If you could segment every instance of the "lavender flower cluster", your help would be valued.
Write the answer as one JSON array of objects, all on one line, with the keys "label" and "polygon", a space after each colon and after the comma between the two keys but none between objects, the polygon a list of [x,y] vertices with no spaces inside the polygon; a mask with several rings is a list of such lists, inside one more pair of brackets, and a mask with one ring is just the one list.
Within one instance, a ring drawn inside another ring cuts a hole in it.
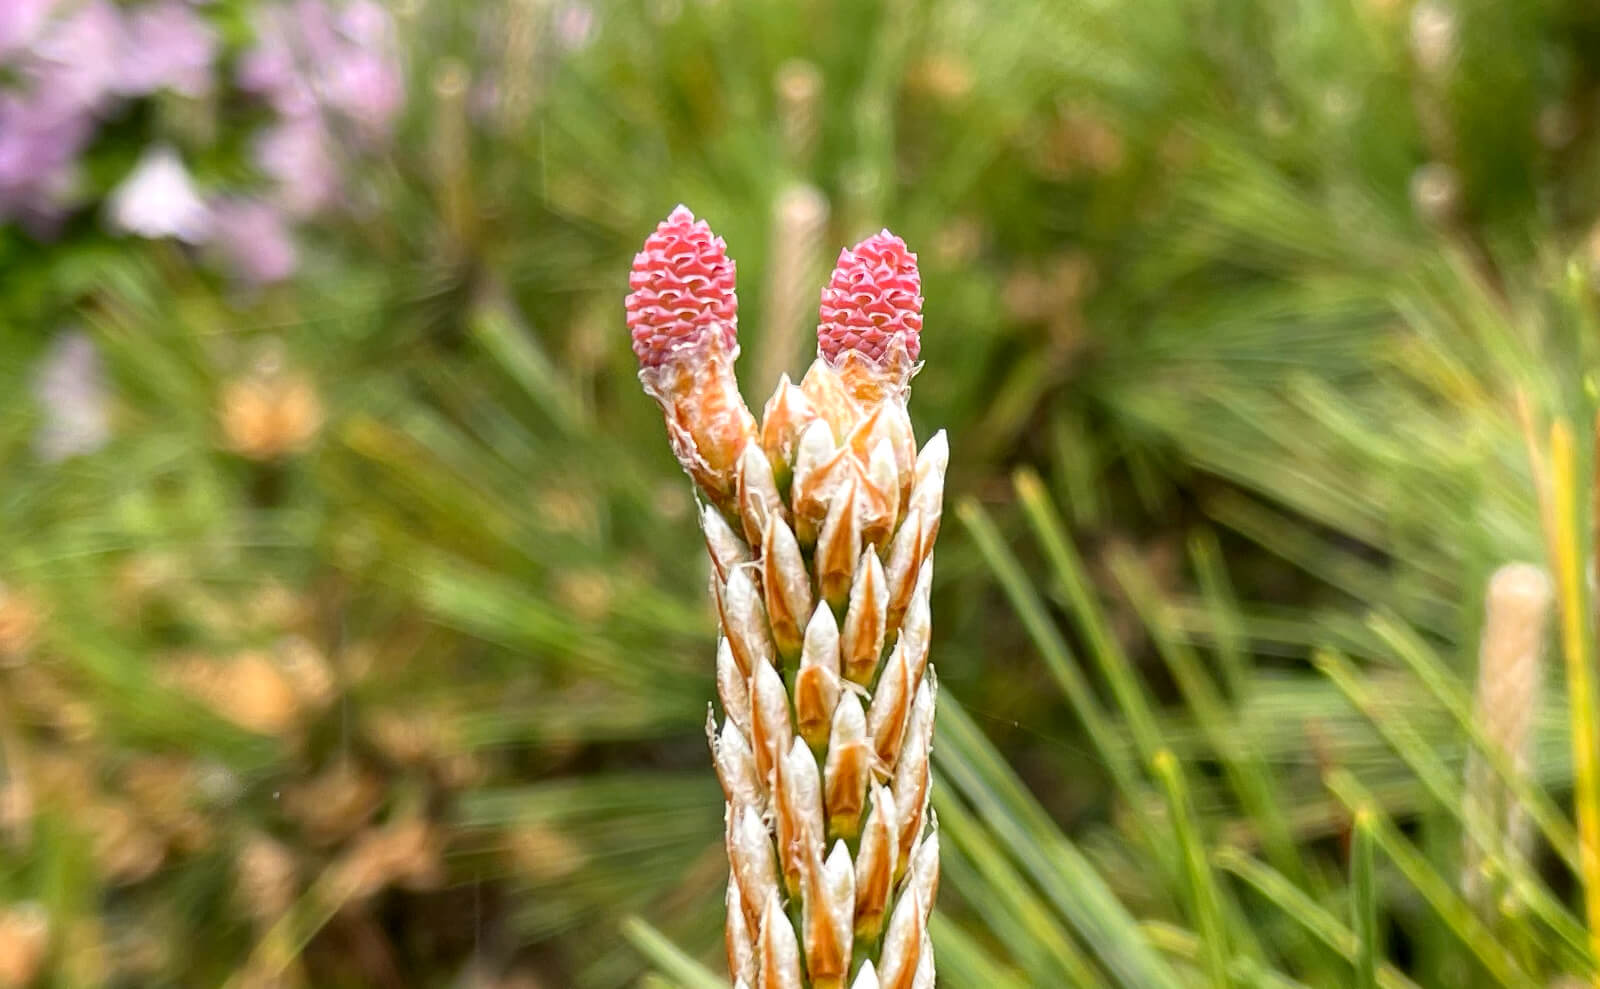
[{"label": "lavender flower cluster", "polygon": [[[344,191],[344,157],[378,150],[389,138],[405,97],[395,27],[386,9],[377,0],[281,0],[255,10],[253,42],[236,58],[232,84],[270,110],[273,117],[251,142],[253,162],[264,180],[259,190],[201,190],[175,147],[155,140],[106,201],[106,220],[117,231],[148,238],[171,238],[201,246],[245,283],[266,283],[286,278],[298,264],[292,225],[336,206]],[[129,102],[165,94],[203,102],[229,83],[220,33],[206,18],[205,0],[156,0],[120,6],[108,0],[0,0],[0,225],[17,222],[38,238],[52,237],[65,217],[89,204],[80,166],[103,124],[125,110]]]}]

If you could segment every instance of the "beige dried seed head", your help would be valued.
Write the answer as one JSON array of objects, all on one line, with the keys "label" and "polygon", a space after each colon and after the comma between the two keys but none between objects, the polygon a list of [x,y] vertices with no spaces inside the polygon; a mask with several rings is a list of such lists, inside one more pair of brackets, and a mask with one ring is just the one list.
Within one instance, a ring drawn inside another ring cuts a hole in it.
[{"label": "beige dried seed head", "polygon": [[[1554,596],[1553,584],[1542,568],[1519,562],[1501,567],[1490,579],[1486,594],[1474,717],[1489,743],[1510,759],[1513,770],[1525,776],[1531,772],[1531,736],[1538,709],[1543,677],[1542,652]],[[1465,894],[1482,910],[1492,910],[1485,855],[1512,858],[1524,855],[1527,833],[1524,810],[1484,754],[1475,749],[1468,756],[1463,810],[1470,829],[1464,841],[1462,883]],[[1471,832],[1487,835],[1490,847],[1484,848]]]},{"label": "beige dried seed head", "polygon": [[815,311],[816,298],[814,284],[826,259],[822,240],[829,212],[827,198],[813,185],[796,182],[782,188],[774,201],[771,252],[764,295],[765,327],[757,369],[760,381],[773,380],[789,367],[799,352],[802,336],[809,331],[808,321]]},{"label": "beige dried seed head", "polygon": [[778,101],[778,116],[783,149],[790,160],[800,163],[807,161],[814,149],[819,125],[821,98],[824,87],[822,72],[814,63],[801,59],[791,59],[778,66],[775,84]]},{"label": "beige dried seed head", "polygon": [[1490,581],[1486,597],[1485,620],[1481,642],[1477,709],[1478,721],[1490,739],[1515,758],[1524,748],[1535,716],[1541,680],[1541,654],[1553,598],[1553,584],[1541,568],[1528,564],[1510,564],[1496,571]]}]

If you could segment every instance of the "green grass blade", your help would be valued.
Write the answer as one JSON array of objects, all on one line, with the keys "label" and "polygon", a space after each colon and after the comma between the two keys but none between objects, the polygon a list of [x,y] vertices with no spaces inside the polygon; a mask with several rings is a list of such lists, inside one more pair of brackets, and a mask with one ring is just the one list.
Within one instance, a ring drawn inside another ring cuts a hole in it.
[{"label": "green grass blade", "polygon": [[1091,583],[1079,557],[1049,500],[1041,480],[1032,470],[1024,469],[1014,475],[1013,482],[1027,518],[1044,551],[1060,590],[1064,595],[1099,667],[1117,701],[1143,761],[1148,765],[1162,745],[1152,705],[1129,659],[1108,628],[1101,609],[1093,599]]},{"label": "green grass blade", "polygon": [[1592,668],[1594,647],[1590,634],[1590,610],[1583,565],[1589,554],[1577,484],[1572,432],[1566,421],[1556,421],[1550,431],[1550,506],[1545,515],[1553,529],[1548,532],[1557,585],[1561,633],[1566,659],[1567,684],[1575,774],[1574,801],[1580,836],[1580,871],[1593,958],[1600,960],[1600,767],[1597,740],[1600,723],[1597,719]]},{"label": "green grass blade", "polygon": [[[983,917],[998,941],[1005,945],[1012,957],[1027,970],[1035,983],[1042,979],[1062,979],[1074,986],[1093,987],[1103,980],[1068,932],[1060,926],[1056,912],[1038,896],[973,815],[957,801],[940,801],[939,819],[945,870],[952,885],[983,903]],[[968,873],[973,885],[968,889]],[[944,946],[940,945],[942,963]]]},{"label": "green grass blade", "polygon": [[[1193,933],[1178,926],[1159,921],[1145,921],[1140,925],[1146,937],[1157,949],[1174,958],[1190,963],[1198,963],[1203,952],[1202,939]],[[1278,972],[1265,968],[1250,958],[1236,957],[1228,961],[1228,974],[1234,984],[1255,989],[1307,989],[1305,984]]]},{"label": "green grass blade", "polygon": [[629,916],[621,923],[621,932],[624,938],[664,974],[684,989],[728,989],[728,983],[688,955],[658,930],[638,916]]},{"label": "green grass blade", "polygon": [[[1358,936],[1298,887],[1269,866],[1236,849],[1225,847],[1215,853],[1215,864],[1243,881],[1322,943],[1354,966],[1359,953]],[[1418,989],[1417,985],[1391,965],[1379,965],[1376,978],[1379,989]]]},{"label": "green grass blade", "polygon": [[[929,935],[936,948],[936,956],[940,978],[950,985],[992,987],[996,989],[1026,989],[1034,983],[1028,981],[1012,967],[1001,963],[959,923],[936,909],[930,921]],[[1093,988],[1098,982],[1092,977],[1082,982],[1074,981],[1090,972],[1067,972],[1070,985]]]},{"label": "green grass blade", "polygon": [[972,721],[947,693],[941,700],[935,760],[941,777],[935,791],[936,801],[947,802],[963,797],[1020,867],[1032,877],[1046,897],[1121,984],[1133,989],[1177,989],[1181,984],[1174,972],[1145,942],[1133,917],[1111,892],[1085,856],[1064,836]]},{"label": "green grass blade", "polygon": [[1373,826],[1370,815],[1364,812],[1357,814],[1353,827],[1350,856],[1352,927],[1357,937],[1357,952],[1355,962],[1355,989],[1377,989],[1378,981],[1377,961],[1382,955],[1379,928],[1379,909],[1375,875]]},{"label": "green grass blade", "polygon": [[[1483,822],[1464,812],[1465,798],[1458,783],[1428,745],[1404,719],[1388,712],[1366,687],[1353,665],[1347,659],[1327,651],[1316,654],[1315,663],[1339,688],[1356,708],[1374,725],[1434,797],[1438,805],[1458,826],[1467,829],[1484,848],[1497,847],[1490,834],[1482,830]],[[1581,923],[1567,911],[1520,859],[1501,859],[1497,862],[1507,873],[1515,892],[1580,958],[1587,950],[1585,931]]]},{"label": "green grass blade", "polygon": [[1068,702],[1082,723],[1086,737],[1093,744],[1126,801],[1137,801],[1144,788],[1139,781],[1137,772],[1126,751],[1116,740],[1120,735],[1103,709],[1030,581],[1016,558],[1006,546],[988,513],[975,500],[967,499],[960,503],[958,514],[1010,601]]},{"label": "green grass blade", "polygon": [[1185,872],[1189,916],[1198,929],[1204,965],[1210,984],[1217,989],[1228,989],[1230,982],[1228,973],[1229,941],[1217,887],[1206,856],[1204,843],[1197,830],[1192,806],[1177,761],[1168,750],[1162,750],[1156,753],[1153,767],[1165,793]]},{"label": "green grass blade", "polygon": [[1369,619],[1368,626],[1379,638],[1410,670],[1449,714],[1460,729],[1469,735],[1478,752],[1484,755],[1500,778],[1555,850],[1575,873],[1579,866],[1577,839],[1571,823],[1542,787],[1535,782],[1530,774],[1518,771],[1507,753],[1488,738],[1473,712],[1471,696],[1434,650],[1412,629],[1393,616],[1378,613]]},{"label": "green grass blade", "polygon": [[1260,835],[1269,858],[1276,868],[1303,884],[1308,876],[1276,796],[1276,789],[1263,760],[1247,734],[1235,730],[1236,718],[1191,649],[1178,639],[1147,575],[1128,557],[1120,555],[1113,559],[1113,571],[1153,638],[1207,742],[1223,766],[1232,787]]},{"label": "green grass blade", "polygon": [[1348,771],[1336,770],[1328,776],[1328,786],[1354,815],[1366,813],[1371,821],[1374,840],[1455,936],[1479,961],[1485,970],[1496,982],[1510,989],[1535,985],[1537,981],[1487,929],[1453,887],[1441,877],[1420,851],[1400,833],[1369,793]]}]

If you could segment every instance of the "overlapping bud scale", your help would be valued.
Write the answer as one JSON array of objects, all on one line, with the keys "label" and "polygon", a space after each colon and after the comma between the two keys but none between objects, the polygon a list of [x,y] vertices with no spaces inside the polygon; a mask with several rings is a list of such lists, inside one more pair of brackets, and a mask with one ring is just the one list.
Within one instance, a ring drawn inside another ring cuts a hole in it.
[{"label": "overlapping bud scale", "polygon": [[721,714],[707,723],[714,759],[727,801],[728,901],[727,952],[733,983],[753,989],[923,989],[935,980],[927,929],[938,880],[938,836],[927,807],[936,683],[929,664],[932,551],[940,520],[948,447],[941,431],[918,452],[905,403],[920,352],[921,290],[915,255],[887,230],[844,252],[821,297],[817,360],[797,385],[783,376],[757,424],[739,399],[731,367],[736,351],[733,266],[720,239],[681,206],[651,236],[635,262],[627,308],[642,383],[663,407],[675,452],[707,500],[701,517],[721,629],[715,668]]}]

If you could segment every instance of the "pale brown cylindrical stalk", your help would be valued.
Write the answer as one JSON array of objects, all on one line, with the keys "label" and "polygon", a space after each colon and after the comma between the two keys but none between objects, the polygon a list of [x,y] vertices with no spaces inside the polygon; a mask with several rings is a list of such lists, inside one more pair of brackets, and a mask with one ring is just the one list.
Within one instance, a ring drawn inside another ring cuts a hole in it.
[{"label": "pale brown cylindrical stalk", "polygon": [[815,64],[801,59],[785,61],[778,69],[775,83],[782,150],[789,163],[798,170],[803,170],[809,163],[817,142],[823,81],[821,72]]},{"label": "pale brown cylindrical stalk", "polygon": [[[1517,563],[1503,566],[1491,577],[1486,595],[1474,718],[1489,743],[1507,758],[1516,773],[1524,776],[1531,771],[1532,733],[1539,705],[1543,676],[1543,646],[1553,602],[1553,588],[1548,574],[1533,564]],[[1491,913],[1486,857],[1510,858],[1524,856],[1529,835],[1526,814],[1483,753],[1473,749],[1467,761],[1464,813],[1470,829],[1463,848],[1463,888],[1469,900]],[[1472,832],[1490,836],[1489,848],[1472,838]]]},{"label": "pale brown cylindrical stalk", "polygon": [[[675,437],[674,448],[707,499],[700,519],[712,566],[712,590],[722,634],[715,662],[721,718],[714,709],[706,727],[726,799],[726,843],[730,866],[726,939],[730,975],[743,989],[921,989],[935,984],[928,923],[938,884],[938,839],[928,806],[936,682],[929,661],[932,552],[940,521],[948,448],[942,431],[917,450],[906,406],[922,320],[914,256],[887,232],[844,253],[823,297],[818,358],[797,387],[783,376],[760,418],[728,415],[726,382],[686,386],[662,403]],[[675,287],[650,295],[649,272],[638,278],[629,310],[648,388],[670,367],[682,382],[695,381],[693,369],[725,352],[719,321],[694,321],[709,308],[702,282],[680,278],[697,296]],[[672,274],[675,256],[707,266],[709,233],[690,234],[682,216],[661,229],[678,240],[635,266]],[[658,315],[633,299],[645,299],[671,315],[658,331]]]},{"label": "pale brown cylindrical stalk", "polygon": [[829,213],[826,197],[814,186],[796,181],[780,190],[774,205],[770,252],[771,262],[766,273],[764,297],[765,332],[761,341],[758,380],[773,381],[800,356],[809,318],[814,312],[816,278],[822,273],[827,259],[823,239]]}]

